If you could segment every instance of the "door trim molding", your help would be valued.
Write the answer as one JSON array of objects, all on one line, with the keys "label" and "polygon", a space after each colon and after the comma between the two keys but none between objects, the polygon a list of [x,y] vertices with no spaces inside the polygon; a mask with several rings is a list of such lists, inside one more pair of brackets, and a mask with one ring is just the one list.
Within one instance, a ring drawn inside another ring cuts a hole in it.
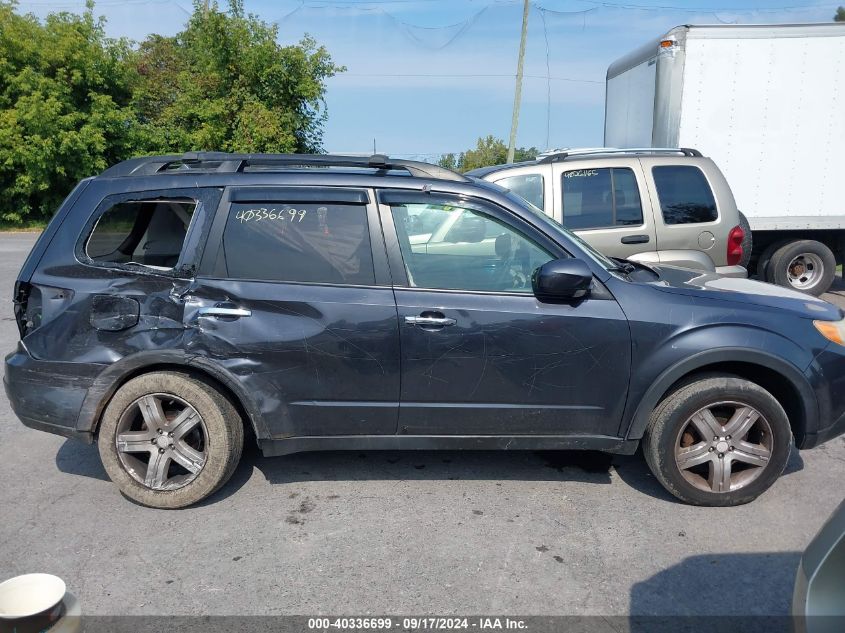
[{"label": "door trim molding", "polygon": [[316,436],[260,439],[259,445],[265,457],[278,456],[301,452],[347,450],[593,450],[630,455],[635,453],[639,444],[639,440],[627,440],[623,438],[597,435],[519,435],[503,436],[453,435],[353,435],[349,436]]}]

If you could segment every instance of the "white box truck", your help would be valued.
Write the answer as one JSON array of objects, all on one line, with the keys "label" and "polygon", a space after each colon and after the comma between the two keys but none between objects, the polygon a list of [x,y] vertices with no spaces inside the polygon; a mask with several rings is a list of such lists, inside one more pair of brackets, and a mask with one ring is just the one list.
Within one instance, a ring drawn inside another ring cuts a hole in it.
[{"label": "white box truck", "polygon": [[613,63],[607,71],[604,141],[609,147],[694,147],[713,159],[726,176],[741,212],[746,216],[754,235],[750,271],[769,281],[815,294],[826,291],[834,278],[835,268],[845,257],[845,23],[818,24],[680,26]]}]

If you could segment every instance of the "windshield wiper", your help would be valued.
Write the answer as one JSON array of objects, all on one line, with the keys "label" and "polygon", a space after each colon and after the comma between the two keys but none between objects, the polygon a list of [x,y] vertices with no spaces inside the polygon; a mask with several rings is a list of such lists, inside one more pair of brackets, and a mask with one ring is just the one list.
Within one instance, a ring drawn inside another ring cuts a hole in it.
[{"label": "windshield wiper", "polygon": [[613,257],[608,258],[619,265],[609,268],[610,272],[611,271],[621,272],[627,275],[636,270],[636,266],[632,263],[624,259]]},{"label": "windshield wiper", "polygon": [[657,274],[655,270],[650,266],[641,262],[624,259],[624,258],[611,257],[609,258],[620,265],[616,270],[624,270],[625,273],[628,274],[639,268],[645,269],[652,273]]}]

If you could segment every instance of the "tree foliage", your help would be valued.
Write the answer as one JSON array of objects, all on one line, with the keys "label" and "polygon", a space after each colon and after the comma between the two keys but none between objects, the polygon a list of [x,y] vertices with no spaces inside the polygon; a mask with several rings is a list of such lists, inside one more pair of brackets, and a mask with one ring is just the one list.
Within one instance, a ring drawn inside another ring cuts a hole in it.
[{"label": "tree foliage", "polygon": [[[474,169],[482,167],[503,164],[507,163],[507,146],[504,141],[489,134],[486,138],[479,138],[475,148],[467,150],[458,154],[446,154],[441,157],[438,162],[440,166],[465,172]],[[534,147],[529,148],[516,148],[514,160],[517,162],[535,159],[539,151]]]},{"label": "tree foliage", "polygon": [[845,7],[839,6],[833,18],[834,21],[839,22],[845,22]]},{"label": "tree foliage", "polygon": [[127,60],[130,54],[128,42],[105,38],[102,21],[94,19],[91,3],[83,15],[53,13],[42,24],[33,16],[16,14],[14,3],[2,2],[0,6],[0,219],[16,224],[25,218],[49,217],[61,199],[79,179],[101,170],[132,151],[134,114],[130,105],[131,97]]},{"label": "tree foliage", "polygon": [[295,45],[280,46],[278,29],[244,13],[242,0],[231,0],[227,12],[214,3],[207,8],[198,1],[184,30],[172,38],[152,35],[138,45],[105,37],[104,20],[95,18],[93,0],[81,15],[64,12],[49,14],[44,21],[17,12],[16,1],[0,0],[0,220],[13,224],[50,218],[61,200],[78,181],[132,155],[207,150],[258,152],[312,152],[321,150],[322,129],[325,119],[325,80],[344,69],[334,64],[328,52],[307,36]]},{"label": "tree foliage", "polygon": [[196,150],[275,152],[315,152],[321,149],[322,126],[326,118],[324,103],[325,79],[344,69],[335,65],[326,49],[307,36],[294,46],[278,45],[278,26],[265,24],[255,16],[245,14],[242,0],[230,0],[230,11],[222,12],[214,2],[207,10],[197,1],[186,29],[174,37],[151,36],[141,44],[134,58],[135,81],[133,99],[146,148],[150,152]]}]

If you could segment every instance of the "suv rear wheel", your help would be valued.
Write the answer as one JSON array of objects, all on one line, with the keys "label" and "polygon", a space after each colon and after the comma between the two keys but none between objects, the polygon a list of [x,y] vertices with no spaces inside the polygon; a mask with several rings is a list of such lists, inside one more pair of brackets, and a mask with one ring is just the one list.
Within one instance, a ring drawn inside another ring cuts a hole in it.
[{"label": "suv rear wheel", "polygon": [[680,386],[665,398],[654,411],[643,441],[644,456],[653,474],[670,493],[687,503],[709,506],[732,506],[750,502],[770,487],[783,471],[789,455],[792,441],[791,428],[783,408],[770,393],[755,383],[733,376],[709,376]]},{"label": "suv rear wheel", "polygon": [[169,509],[184,507],[200,501],[217,490],[230,478],[240,459],[243,443],[243,423],[232,403],[211,386],[186,374],[175,372],[154,372],[132,379],[119,389],[105,410],[98,436],[98,447],[105,470],[124,495],[145,506]]}]

